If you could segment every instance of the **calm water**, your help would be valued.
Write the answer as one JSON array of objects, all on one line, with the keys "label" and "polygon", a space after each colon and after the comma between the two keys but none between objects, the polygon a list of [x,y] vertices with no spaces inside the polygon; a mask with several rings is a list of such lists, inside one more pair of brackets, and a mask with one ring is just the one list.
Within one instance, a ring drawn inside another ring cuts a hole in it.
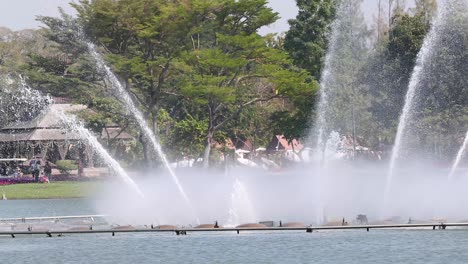
[{"label": "calm water", "polygon": [[[178,236],[170,234],[131,234],[119,233],[114,237],[108,234],[68,235],[63,237],[21,236],[14,239],[7,237],[0,237],[0,256],[4,263],[167,263],[351,263],[468,263],[468,230],[371,230],[370,232],[360,231],[331,231],[311,233],[297,232],[242,233],[238,235],[234,233],[190,233],[186,236]],[[0,201],[1,217],[20,216],[21,213],[26,213],[30,216],[45,215],[50,212],[54,212],[58,215],[72,214],[95,213],[87,200],[71,200]]]},{"label": "calm water", "polygon": [[40,199],[36,200],[5,200],[7,201],[0,200],[0,218],[30,217],[56,216],[79,215],[83,215],[96,214],[91,201],[86,199]]}]

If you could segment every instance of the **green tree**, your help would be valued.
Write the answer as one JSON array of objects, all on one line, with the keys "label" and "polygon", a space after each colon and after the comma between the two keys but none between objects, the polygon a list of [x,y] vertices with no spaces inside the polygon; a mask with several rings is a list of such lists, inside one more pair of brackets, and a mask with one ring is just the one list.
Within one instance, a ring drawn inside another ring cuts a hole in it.
[{"label": "green tree", "polygon": [[[45,17],[40,20],[48,27],[46,36],[56,44],[56,52],[67,59],[61,59],[54,56],[31,56],[30,71],[32,78],[46,90],[55,94],[74,95],[99,112],[91,117],[90,127],[98,129],[110,120],[130,129],[136,127],[128,119],[127,113],[117,106],[118,99],[112,94],[112,90],[98,73],[87,53],[79,32],[83,31],[89,39],[100,45],[106,58],[135,100],[164,144],[170,144],[175,158],[182,154],[193,155],[202,148],[208,163],[212,145],[233,132],[235,123],[245,116],[258,116],[256,104],[280,97],[284,98],[312,94],[317,85],[307,72],[293,68],[287,54],[255,33],[259,28],[276,20],[278,15],[267,7],[265,0],[194,0],[190,1],[146,0],[129,1],[96,0],[92,1],[83,0],[73,4],[78,13],[78,19],[74,20],[64,14],[58,19]],[[245,125],[246,130],[253,131],[255,126]],[[144,139],[140,137],[143,149],[145,148]],[[265,111],[261,116],[268,116]]]},{"label": "green tree", "polygon": [[187,117],[179,121],[176,121],[173,127],[170,131],[170,135],[168,137],[168,144],[174,147],[170,150],[173,156],[177,159],[186,158],[192,158],[197,159],[203,151],[205,146],[205,137],[207,129],[207,124],[206,120],[200,120],[196,119],[192,116],[188,115]]},{"label": "green tree", "polygon": [[106,133],[106,126],[111,123],[116,124],[123,128],[122,132],[133,132],[131,119],[118,102],[97,69],[95,61],[87,55],[87,48],[78,34],[80,22],[62,12],[62,18],[42,17],[37,18],[46,26],[40,32],[46,40],[47,46],[46,52],[30,52],[25,55],[28,64],[20,69],[28,78],[26,82],[39,91],[58,97],[65,97],[73,99],[75,103],[81,103],[86,105],[94,111],[87,111],[81,115],[87,122],[88,128],[97,133],[103,133],[103,138],[107,138],[105,143],[110,150],[114,149],[117,141]]},{"label": "green tree", "polygon": [[50,42],[43,35],[43,30],[37,30],[27,29],[14,32],[7,28],[0,27],[0,74],[6,74],[14,72],[19,73],[21,72],[21,68],[25,66],[28,62],[27,54],[34,52],[40,54],[46,54],[50,53]]},{"label": "green tree", "polygon": [[[182,75],[189,74],[193,65],[188,65],[184,59],[185,54],[191,50],[207,49],[207,54],[211,52],[212,45],[217,45],[217,33],[228,32],[233,35],[248,34],[253,34],[259,27],[271,23],[278,16],[265,6],[266,0],[248,0],[236,1],[230,0],[208,1],[204,0],[184,1],[145,0],[135,1],[124,0],[118,1],[112,1],[104,0],[91,2],[83,0],[78,4],[74,5],[85,25],[85,32],[104,46],[110,52],[109,61],[114,67],[115,72],[122,78],[128,91],[132,93],[152,125],[153,130],[157,132],[157,115],[163,107],[173,107],[165,104],[173,101],[170,97],[178,97],[185,96],[178,91],[183,84],[179,82],[184,79]],[[213,51],[215,56],[224,56],[218,52]]]},{"label": "green tree", "polygon": [[214,140],[215,133],[225,126],[234,119],[249,106],[258,102],[270,101],[274,98],[302,92],[307,93],[311,86],[305,82],[309,77],[307,73],[290,71],[286,66],[290,65],[286,55],[280,51],[267,47],[263,39],[255,34],[243,36],[239,35],[232,36],[216,34],[216,44],[214,48],[195,50],[187,54],[187,63],[193,67],[193,71],[182,92],[195,103],[205,107],[208,126],[204,156],[205,166],[208,166],[209,157]]},{"label": "green tree", "polygon": [[414,10],[415,14],[419,14],[423,15],[426,23],[429,24],[432,20],[433,18],[436,14],[438,5],[437,0],[415,0],[415,6]]},{"label": "green tree", "polygon": [[337,18],[333,24],[333,31],[327,59],[327,75],[321,79],[321,88],[326,96],[326,100],[321,107],[321,117],[323,121],[319,125],[323,132],[319,141],[323,148],[328,136],[333,130],[344,136],[351,137],[357,139],[358,135],[364,135],[370,123],[369,119],[368,104],[368,92],[365,87],[361,85],[359,75],[369,55],[369,40],[371,33],[367,28],[361,9],[361,5],[362,1],[348,0],[343,0],[338,7],[336,14]]},{"label": "green tree", "polygon": [[320,79],[321,70],[328,43],[328,35],[330,31],[330,27],[335,15],[335,0],[296,0],[299,11],[296,18],[289,20],[290,28],[285,37],[284,47],[293,59],[295,65],[306,70],[317,79]]},{"label": "green tree", "polygon": [[233,121],[239,118],[242,112],[257,102],[264,102],[292,91],[302,83],[292,84],[289,75],[306,74],[289,71],[285,66],[291,65],[286,56],[279,50],[267,46],[265,40],[256,34],[257,29],[276,20],[277,16],[270,8],[266,7],[266,1],[254,0],[245,0],[243,1],[225,1],[222,9],[213,13],[215,18],[211,21],[206,21],[197,33],[197,41],[192,50],[186,54],[186,62],[192,69],[188,79],[182,90],[184,95],[206,112],[207,128],[204,155],[204,166],[208,166],[211,150],[216,133]]},{"label": "green tree", "polygon": [[468,52],[466,48],[468,44],[468,2],[455,0],[447,4],[445,16],[437,29],[438,36],[433,43],[435,47],[431,52],[431,63],[427,64],[419,85],[420,89],[420,98],[417,103],[415,118],[418,122],[414,131],[416,136],[417,144],[430,155],[434,155],[439,159],[452,158],[458,150],[460,146],[458,139],[463,137],[468,127],[468,78]]},{"label": "green tree", "polygon": [[360,82],[369,93],[368,101],[369,99],[368,110],[372,116],[368,132],[366,136],[368,145],[376,147],[381,143],[390,145],[395,135],[400,113],[403,107],[405,95],[409,84],[409,79],[415,64],[416,58],[429,28],[425,22],[422,14],[413,15],[407,14],[400,14],[393,19],[388,40],[381,39],[381,43],[376,44],[380,47],[375,52],[373,56],[369,57],[359,76]]},{"label": "green tree", "polygon": [[[83,1],[72,4],[78,12],[78,19],[73,19],[63,13],[61,18],[40,17],[40,19],[47,27],[47,37],[56,43],[56,55],[48,56],[32,55],[29,74],[37,86],[53,94],[75,98],[106,114],[93,116],[101,120],[92,119],[93,126],[105,124],[111,116],[114,122],[128,120],[127,112],[121,110],[109,112],[105,102],[109,98],[118,99],[97,70],[94,60],[88,54],[86,45],[83,40],[87,38],[101,44],[108,60],[149,121],[156,133],[157,115],[165,99],[173,94],[175,83],[173,76],[183,73],[184,69],[179,67],[181,63],[177,61],[177,55],[181,50],[191,47],[188,31],[195,26],[196,19],[203,19],[207,8],[215,8],[202,1],[183,1],[182,5],[169,1],[109,1],[105,0],[91,1]],[[151,151],[146,149],[145,139],[138,135],[144,150],[145,158],[148,162]],[[128,121],[118,124],[128,127]]]},{"label": "green tree", "polygon": [[169,96],[173,93],[174,77],[184,70],[180,68],[177,59],[178,54],[191,46],[189,35],[191,29],[197,26],[197,19],[204,19],[204,15],[209,8],[215,8],[202,1],[168,1],[154,0],[150,1],[142,0],[135,1],[131,0],[112,1],[108,0],[87,1],[83,0],[77,4],[73,4],[84,27],[87,37],[102,45],[108,53],[108,58],[114,70],[121,78],[127,89],[134,97],[155,131],[157,130],[157,115],[165,97]]}]

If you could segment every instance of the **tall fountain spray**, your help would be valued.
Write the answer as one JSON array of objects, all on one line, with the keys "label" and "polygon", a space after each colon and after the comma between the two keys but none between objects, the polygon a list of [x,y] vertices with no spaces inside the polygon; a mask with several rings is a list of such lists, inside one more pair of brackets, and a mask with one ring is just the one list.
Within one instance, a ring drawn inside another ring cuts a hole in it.
[{"label": "tall fountain spray", "polygon": [[[327,120],[326,115],[329,96],[329,90],[335,81],[332,71],[333,71],[334,61],[338,59],[336,53],[339,48],[338,41],[339,35],[341,34],[340,30],[340,18],[343,11],[343,7],[337,8],[337,15],[332,25],[331,35],[329,40],[329,44],[325,59],[324,68],[321,75],[320,84],[320,97],[317,109],[317,118],[314,126],[315,130],[316,139],[311,143],[316,144],[322,166],[325,162],[325,154],[326,130]],[[321,223],[325,217],[324,217],[323,190],[322,191],[323,183],[323,177],[321,172],[317,172],[318,175],[315,186],[316,209],[315,211],[317,223]]]},{"label": "tall fountain spray", "polygon": [[117,96],[122,99],[125,104],[129,110],[129,112],[133,115],[144,134],[147,139],[149,139],[155,151],[159,155],[163,162],[166,168],[169,172],[181,195],[189,207],[194,212],[192,205],[178,178],[172,169],[158,141],[156,136],[153,132],[149,127],[141,111],[137,108],[129,94],[107,64],[105,62],[101,54],[97,51],[96,47],[93,43],[87,42],[87,46],[90,53],[96,61],[98,66],[104,73],[107,79],[117,91]]},{"label": "tall fountain spray", "polygon": [[439,10],[436,18],[428,34],[425,38],[422,46],[417,56],[416,63],[411,76],[407,92],[405,97],[405,101],[403,109],[399,119],[399,123],[396,136],[391,155],[389,169],[387,176],[385,188],[385,201],[387,200],[390,190],[396,164],[401,153],[402,143],[408,132],[408,125],[412,118],[412,115],[415,110],[415,105],[417,104],[418,94],[418,90],[421,89],[420,83],[427,66],[431,61],[431,57],[434,49],[437,48],[438,40],[441,33],[441,29],[448,15],[447,8],[441,7]]},{"label": "tall fountain spray", "polygon": [[84,127],[82,123],[78,121],[75,117],[64,112],[59,110],[58,109],[55,113],[63,124],[70,130],[70,133],[77,133],[80,138],[87,141],[88,145],[92,146],[92,147],[103,160],[109,168],[113,170],[123,181],[136,191],[136,193],[141,197],[145,197],[137,185],[127,174],[117,161],[110,156],[110,155],[103,147],[99,142],[96,137],[92,135],[90,131]]},{"label": "tall fountain spray", "polygon": [[349,116],[337,115],[337,111],[343,111],[340,113],[349,113],[354,106],[349,102],[349,98],[354,96],[354,82],[349,80],[356,76],[359,63],[363,61],[363,57],[367,52],[367,48],[363,45],[364,41],[361,34],[364,29],[365,32],[365,22],[361,10],[361,6],[359,1],[344,0],[339,2],[336,11],[336,17],[331,26],[331,34],[329,38],[329,43],[320,80],[320,98],[317,109],[317,116],[315,121],[314,128],[310,136],[309,140],[316,148],[315,155],[316,159],[320,164],[314,173],[316,176],[316,222],[320,223],[325,219],[324,215],[325,207],[324,201],[327,190],[323,190],[327,184],[327,175],[326,167],[329,160],[333,159],[336,153],[336,148],[332,154],[329,142],[335,138],[339,138],[339,132],[347,131],[343,124],[349,125]]},{"label": "tall fountain spray", "polygon": [[38,113],[51,102],[51,98],[42,95],[37,91],[28,86],[25,80],[21,75],[10,74],[5,76],[0,77],[1,84],[3,84],[1,88],[4,96],[0,97],[0,121],[11,122],[18,122],[24,119],[31,118]]},{"label": "tall fountain spray", "polygon": [[233,189],[231,194],[231,198],[229,212],[229,217],[225,226],[229,226],[233,227],[243,223],[253,223],[257,221],[254,208],[250,199],[247,191],[243,183],[237,178],[236,178],[234,182]]},{"label": "tall fountain spray", "polygon": [[365,36],[367,31],[367,27],[361,9],[361,5],[360,1],[346,0],[341,0],[337,6],[335,19],[332,24],[328,47],[320,80],[320,97],[317,109],[317,115],[312,133],[311,143],[316,145],[319,149],[322,155],[322,163],[324,158],[324,151],[326,144],[331,132],[335,131],[339,133],[351,133],[350,127],[354,126],[354,119],[346,114],[354,111],[354,107],[353,98],[356,92],[355,81],[360,64],[364,60],[368,53]]},{"label": "tall fountain spray", "polygon": [[327,120],[326,119],[326,114],[328,102],[328,96],[329,90],[332,85],[334,81],[332,73],[333,65],[333,61],[337,59],[336,56],[336,52],[338,48],[338,38],[341,33],[339,30],[340,23],[339,22],[340,13],[341,9],[339,8],[337,11],[337,17],[332,24],[331,36],[330,36],[328,49],[326,55],[324,64],[324,68],[321,74],[320,85],[320,96],[319,103],[317,109],[317,118],[315,124],[316,135],[316,139],[313,143],[317,144],[317,147],[320,148],[325,144],[326,138],[325,132]]},{"label": "tall fountain spray", "polygon": [[[82,123],[77,120],[74,116],[66,113],[60,108],[54,107],[56,108],[50,108],[52,111],[52,115],[50,118],[59,120],[61,123],[69,129],[69,133],[76,133],[78,137],[88,142],[103,160],[121,179],[135,190],[137,194],[143,197],[143,195],[141,191],[134,181],[130,178],[117,161],[113,159],[98,141],[95,136],[92,135],[90,131],[85,128]],[[29,86],[24,78],[20,75],[17,89],[18,89],[19,94],[16,99],[23,105],[27,105],[26,110],[31,113],[41,111],[50,106],[52,98],[43,95]],[[16,81],[11,78],[9,80],[10,84],[12,84]],[[17,109],[16,112],[20,112]]]},{"label": "tall fountain spray", "polygon": [[457,169],[459,164],[463,157],[465,153],[467,145],[468,145],[468,132],[467,130],[463,143],[458,152],[455,160],[452,166],[448,176],[448,179],[451,180]]}]

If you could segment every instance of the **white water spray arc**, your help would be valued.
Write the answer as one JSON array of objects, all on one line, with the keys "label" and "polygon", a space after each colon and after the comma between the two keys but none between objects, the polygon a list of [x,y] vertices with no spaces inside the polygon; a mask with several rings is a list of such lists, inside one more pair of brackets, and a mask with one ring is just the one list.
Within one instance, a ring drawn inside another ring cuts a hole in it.
[{"label": "white water spray arc", "polygon": [[433,52],[437,45],[439,36],[441,33],[440,28],[445,21],[447,14],[445,9],[441,8],[438,13],[437,17],[428,34],[425,38],[422,46],[417,56],[416,63],[411,76],[407,92],[405,98],[405,103],[400,118],[395,141],[392,150],[391,158],[385,186],[385,199],[387,201],[390,190],[396,164],[401,152],[403,138],[404,139],[408,131],[408,123],[412,118],[412,114],[415,110],[416,101],[420,87],[420,83],[428,64],[430,63]]},{"label": "white water spray arc", "polygon": [[255,214],[255,211],[251,202],[247,191],[243,183],[237,178],[236,178],[234,182],[233,189],[231,195],[231,202],[229,210],[229,217],[227,221],[226,226],[230,227],[234,227],[240,224],[245,223],[253,223],[257,221],[257,218]]},{"label": "white water spray arc", "polygon": [[467,131],[465,136],[464,141],[461,147],[458,152],[455,160],[451,168],[450,172],[448,176],[448,179],[451,180],[457,169],[457,168],[465,153],[467,145],[468,145],[468,131]]},{"label": "white water spray arc", "polygon": [[62,111],[55,111],[57,115],[64,124],[69,128],[71,133],[78,133],[79,137],[87,141],[89,145],[93,147],[94,151],[101,157],[108,167],[112,169],[125,183],[135,190],[140,197],[144,197],[144,196],[140,189],[134,181],[129,177],[125,171],[116,160],[112,158],[109,154],[98,141],[96,137],[92,135],[90,131],[83,126],[74,116],[69,115]]},{"label": "white water spray arc", "polygon": [[[149,139],[153,148],[162,160],[167,170],[168,170],[182,197],[193,213],[194,211],[192,205],[178,178],[175,174],[170,165],[158,141],[156,136],[153,132],[149,127],[142,113],[136,106],[130,96],[126,90],[115,75],[110,68],[105,62],[101,55],[97,50],[93,43],[87,42],[88,49],[91,55],[93,56],[97,63],[98,67],[104,71],[105,75],[115,89],[117,90],[119,98],[121,98],[129,109],[131,114],[133,115],[144,134],[147,139]],[[194,213],[195,217],[198,222],[198,219]]]}]

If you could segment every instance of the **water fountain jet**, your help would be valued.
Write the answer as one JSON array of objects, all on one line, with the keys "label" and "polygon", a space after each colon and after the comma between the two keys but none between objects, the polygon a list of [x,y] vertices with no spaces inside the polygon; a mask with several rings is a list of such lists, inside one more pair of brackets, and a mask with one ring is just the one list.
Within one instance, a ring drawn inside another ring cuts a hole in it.
[{"label": "water fountain jet", "polygon": [[[129,177],[125,171],[116,160],[112,158],[99,142],[95,136],[91,134],[89,130],[85,128],[83,124],[77,120],[75,116],[69,114],[58,108],[51,108],[52,118],[57,118],[64,126],[68,128],[70,133],[77,133],[80,138],[87,141],[89,145],[93,147],[93,148],[110,168],[128,185],[142,198],[143,194],[140,189],[133,180]],[[49,107],[53,100],[48,96],[41,95],[40,92],[30,88],[25,79],[20,74],[19,79],[20,81],[18,87],[22,95],[21,101],[22,100],[32,105],[34,110],[40,109],[42,112],[45,108]]]},{"label": "water fountain jet", "polygon": [[250,200],[247,190],[242,182],[237,178],[234,181],[233,189],[231,196],[231,202],[229,212],[229,217],[226,226],[234,227],[242,224],[249,223],[253,223],[257,221],[254,209]]},{"label": "water fountain jet", "polygon": [[[331,26],[331,32],[323,69],[320,80],[320,96],[317,108],[317,115],[314,128],[308,140],[316,147],[316,152],[314,156],[318,157],[317,181],[321,184],[326,184],[327,165],[334,155],[329,153],[331,151],[329,142],[335,137],[339,138],[339,134],[331,131],[336,130],[341,132],[346,129],[340,125],[344,122],[347,123],[345,115],[337,118],[335,108],[341,108],[345,105],[349,105],[349,93],[355,89],[353,80],[349,82],[349,79],[357,75],[356,69],[359,68],[356,63],[362,62],[369,49],[364,45],[360,36],[362,31],[366,31],[360,2],[347,0],[340,1],[336,9],[336,16]],[[317,223],[321,223],[325,217],[324,212],[326,206],[322,200],[326,200],[325,193],[321,188],[324,186],[317,186],[318,189],[317,202],[318,207],[316,213]],[[354,106],[350,105],[352,109],[354,115]],[[347,55],[352,53],[352,57]],[[346,80],[342,76],[347,76]]]},{"label": "water fountain jet", "polygon": [[176,185],[178,189],[180,194],[193,214],[196,220],[199,225],[199,221],[194,209],[183,187],[175,173],[171,167],[158,141],[156,136],[153,132],[149,127],[141,111],[137,108],[129,94],[107,64],[105,62],[101,54],[97,51],[96,47],[93,43],[87,42],[87,46],[90,53],[95,60],[99,68],[102,70],[106,77],[111,83],[113,87],[117,90],[119,98],[121,98],[129,110],[136,120],[142,131],[147,139],[149,139],[153,148],[162,160],[165,167],[168,171],[173,181]]},{"label": "water fountain jet", "polygon": [[83,126],[75,117],[66,113],[62,111],[56,111],[57,116],[59,117],[61,122],[72,132],[78,133],[79,137],[87,141],[89,145],[93,147],[93,148],[108,166],[110,168],[128,185],[143,199],[144,196],[140,189],[134,181],[129,177],[125,171],[116,160],[112,158],[109,154],[98,141],[96,137],[92,135],[90,131]]},{"label": "water fountain jet", "polygon": [[467,145],[468,145],[468,132],[467,130],[463,143],[458,152],[455,160],[454,161],[450,171],[448,175],[448,180],[452,180],[453,177],[457,169],[459,164],[465,153]]},{"label": "water fountain jet", "polygon": [[418,98],[421,81],[428,67],[432,60],[433,50],[437,48],[442,29],[449,15],[449,4],[447,4],[443,7],[439,8],[438,12],[429,32],[425,38],[422,46],[417,56],[416,62],[410,79],[408,89],[405,98],[405,102],[399,120],[395,141],[392,150],[386,182],[384,194],[384,203],[387,203],[388,197],[391,190],[391,186],[397,161],[400,156],[403,143],[403,141],[406,137],[408,132],[408,126],[411,120],[412,121]]}]

